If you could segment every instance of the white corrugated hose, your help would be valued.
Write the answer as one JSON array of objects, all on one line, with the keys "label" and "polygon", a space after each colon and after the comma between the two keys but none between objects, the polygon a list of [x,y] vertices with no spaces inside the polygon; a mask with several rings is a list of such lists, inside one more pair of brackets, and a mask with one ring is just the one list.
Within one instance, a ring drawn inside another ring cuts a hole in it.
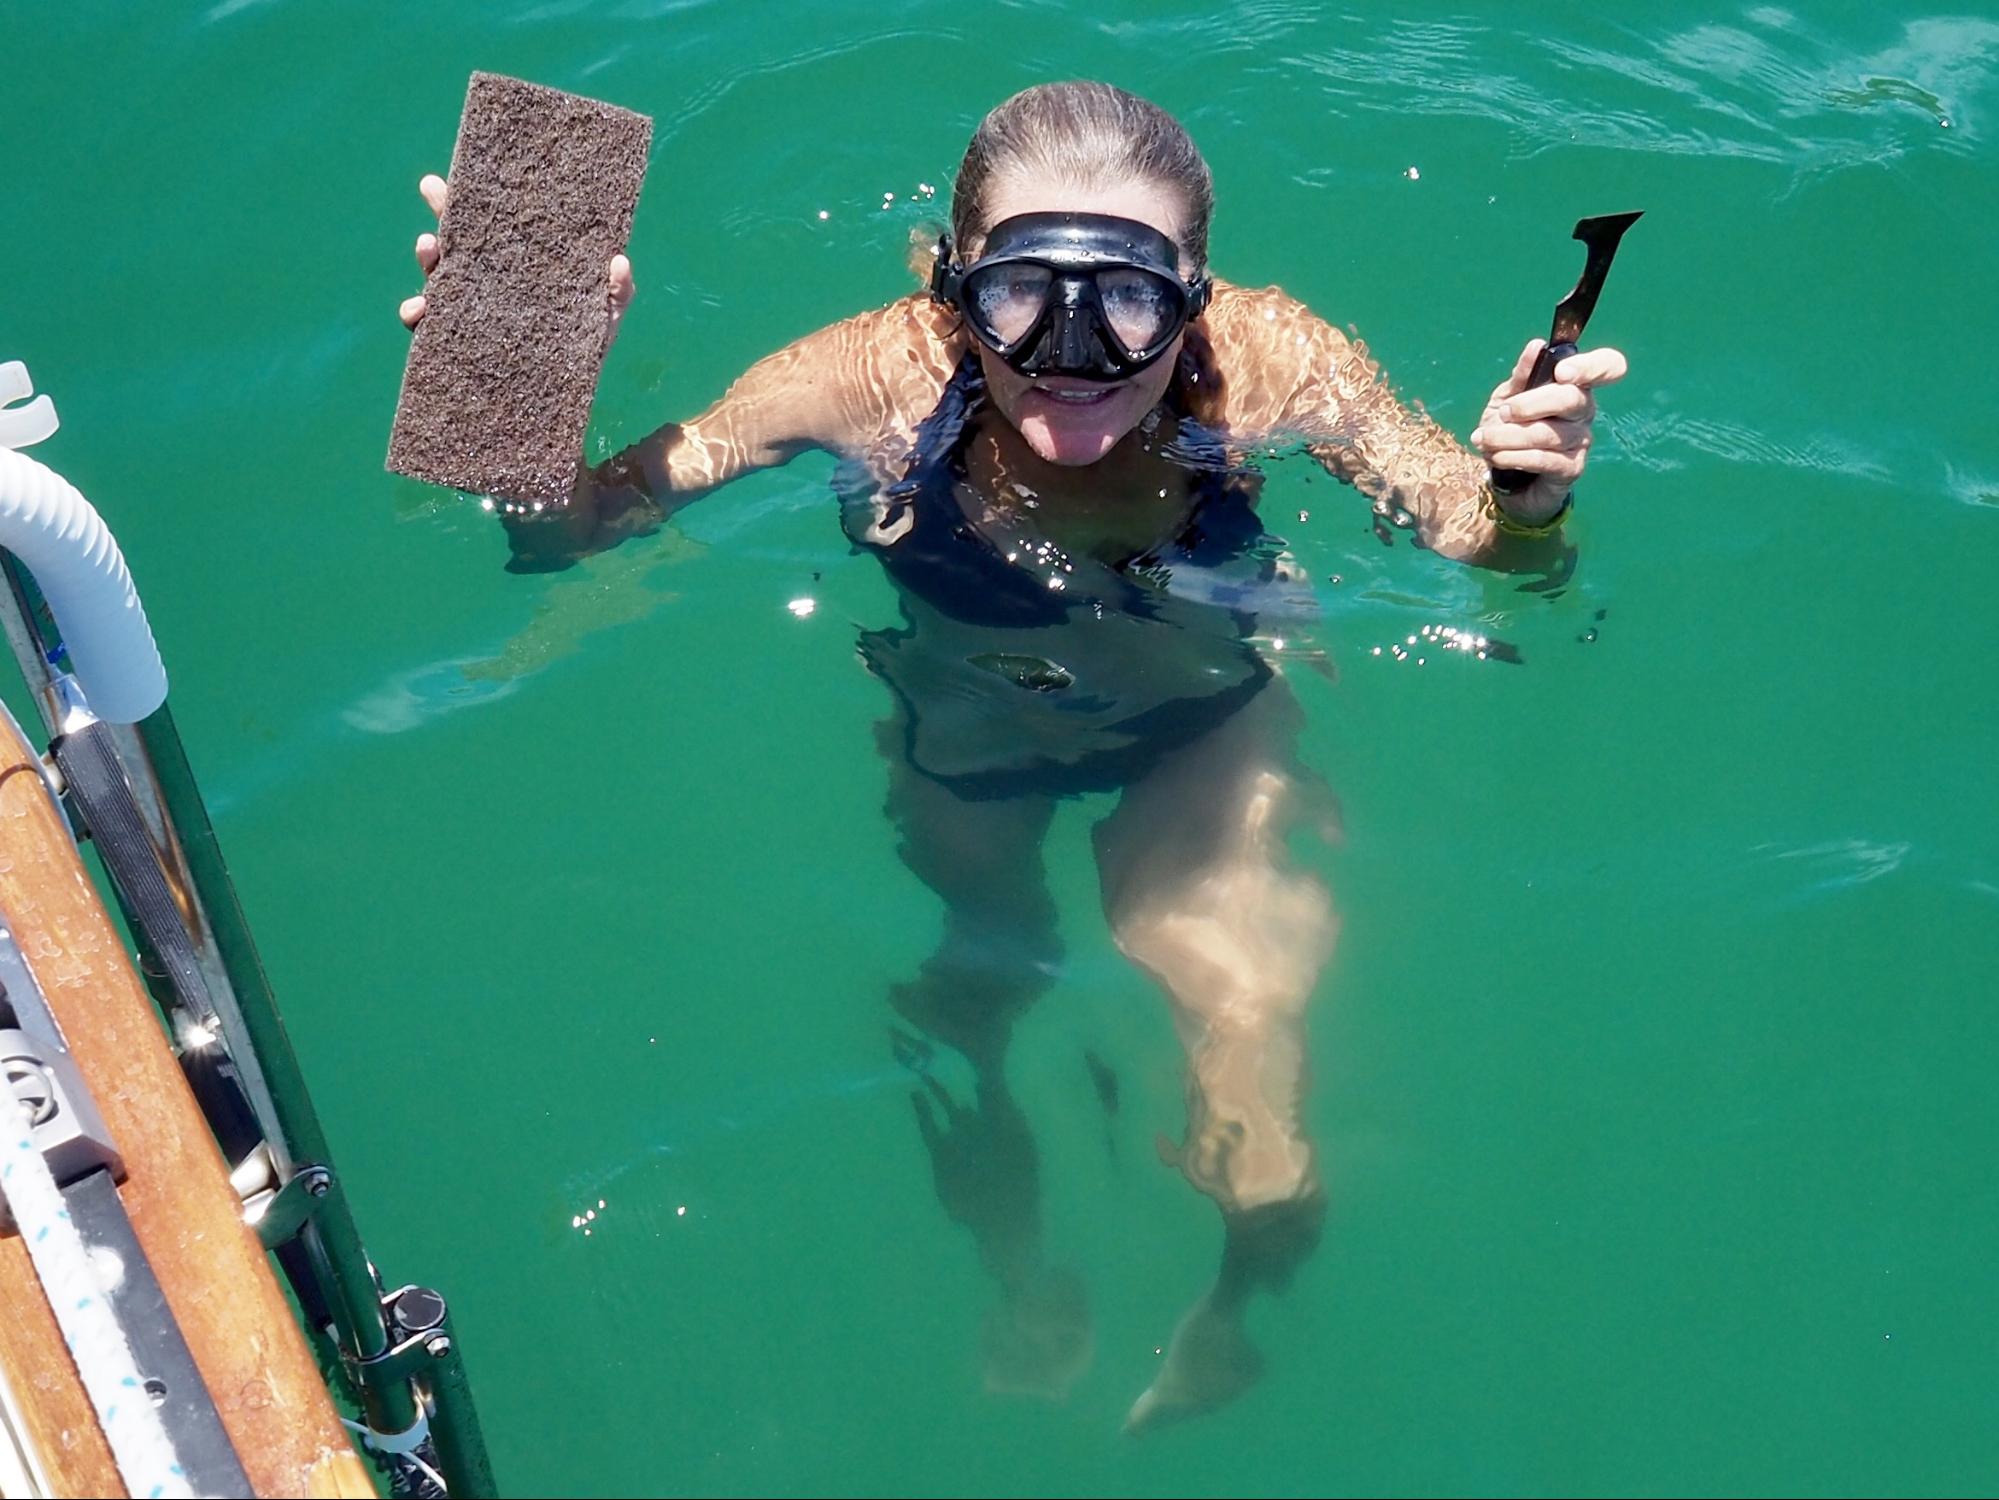
[{"label": "white corrugated hose", "polygon": [[167,678],[146,617],[117,543],[90,502],[65,480],[35,460],[10,450],[45,439],[58,425],[54,408],[46,394],[15,407],[33,388],[24,364],[0,363],[0,546],[14,553],[29,569],[54,615],[77,678],[95,715],[113,723],[136,723],[158,709],[167,694]]}]

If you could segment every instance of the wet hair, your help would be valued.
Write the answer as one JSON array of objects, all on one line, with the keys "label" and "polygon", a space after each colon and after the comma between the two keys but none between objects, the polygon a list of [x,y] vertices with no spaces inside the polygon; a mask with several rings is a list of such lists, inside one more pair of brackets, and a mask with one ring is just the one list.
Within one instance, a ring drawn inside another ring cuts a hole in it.
[{"label": "wet hair", "polygon": [[1186,130],[1165,109],[1106,83],[1077,81],[1036,85],[1012,96],[991,111],[974,132],[954,181],[951,221],[953,239],[960,247],[977,246],[991,227],[989,200],[996,180],[1017,172],[1086,187],[1136,179],[1164,187],[1179,195],[1183,212],[1178,247],[1195,270],[1205,269],[1213,193],[1210,169]]}]

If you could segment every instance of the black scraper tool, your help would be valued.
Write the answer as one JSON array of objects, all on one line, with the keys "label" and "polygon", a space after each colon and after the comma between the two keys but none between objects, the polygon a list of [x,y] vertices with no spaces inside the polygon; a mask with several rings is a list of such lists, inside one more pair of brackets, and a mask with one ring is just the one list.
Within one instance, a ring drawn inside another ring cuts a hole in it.
[{"label": "black scraper tool", "polygon": [[[1536,360],[1527,383],[1528,390],[1551,382],[1557,363],[1578,351],[1578,342],[1593,311],[1623,233],[1643,214],[1638,211],[1578,220],[1572,236],[1587,246],[1586,265],[1573,290],[1556,305],[1549,341]],[[1525,470],[1495,469],[1491,477],[1496,490],[1513,494],[1528,487],[1537,476]]]}]

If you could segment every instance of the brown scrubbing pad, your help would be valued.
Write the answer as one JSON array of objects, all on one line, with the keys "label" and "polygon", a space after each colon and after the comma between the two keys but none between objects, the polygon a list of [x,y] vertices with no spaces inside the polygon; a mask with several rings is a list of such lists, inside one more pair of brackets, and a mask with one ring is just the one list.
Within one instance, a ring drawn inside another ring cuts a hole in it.
[{"label": "brown scrubbing pad", "polygon": [[647,160],[653,122],[645,115],[498,74],[472,74],[449,174],[449,196],[439,229],[441,261],[425,288],[426,310],[412,340],[387,455],[388,470],[441,485],[524,502],[564,503],[576,478],[591,402],[609,339],[608,262],[626,245]]}]

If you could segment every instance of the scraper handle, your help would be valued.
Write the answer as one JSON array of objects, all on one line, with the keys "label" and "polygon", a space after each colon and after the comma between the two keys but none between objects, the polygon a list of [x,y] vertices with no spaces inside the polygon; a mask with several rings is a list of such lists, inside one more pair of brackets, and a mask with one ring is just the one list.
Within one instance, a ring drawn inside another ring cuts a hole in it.
[{"label": "scraper handle", "polygon": [[[1577,352],[1577,345],[1571,342],[1563,341],[1547,344],[1537,358],[1527,381],[1526,389],[1531,389],[1551,383],[1557,365],[1564,359]],[[1530,471],[1506,469],[1493,469],[1491,478],[1495,489],[1503,493],[1512,494],[1525,490],[1538,476]]]}]

